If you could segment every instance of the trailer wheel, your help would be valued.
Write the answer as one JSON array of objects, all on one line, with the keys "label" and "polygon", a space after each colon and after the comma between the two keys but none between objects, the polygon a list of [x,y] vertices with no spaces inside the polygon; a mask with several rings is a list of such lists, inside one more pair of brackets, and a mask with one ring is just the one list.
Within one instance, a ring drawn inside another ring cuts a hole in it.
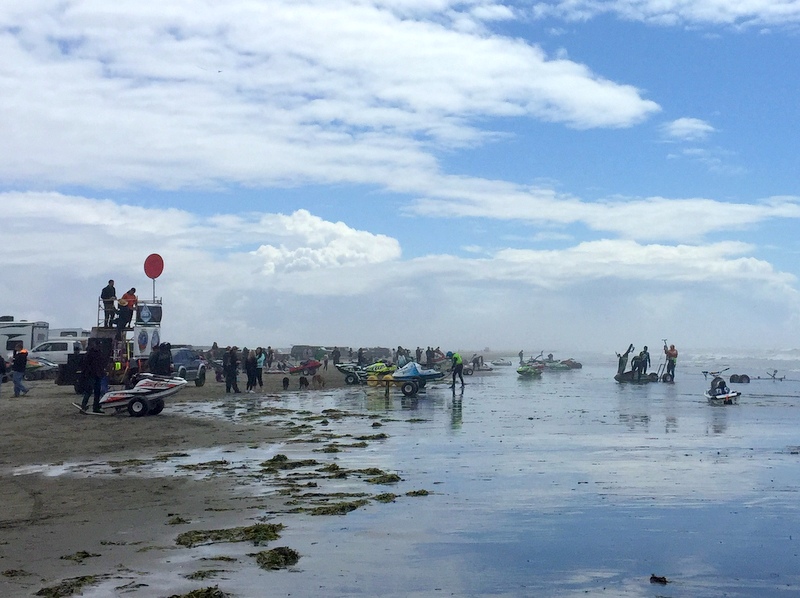
[{"label": "trailer wheel", "polygon": [[148,407],[147,401],[141,398],[135,398],[130,400],[127,407],[129,415],[136,417],[141,417],[147,414],[149,410],[149,405]]},{"label": "trailer wheel", "polygon": [[401,389],[404,396],[409,397],[416,395],[419,389],[417,383],[413,381],[407,381],[402,384]]},{"label": "trailer wheel", "polygon": [[649,381],[654,382],[658,382],[659,378],[657,373],[655,372],[650,372],[652,373],[648,374]]},{"label": "trailer wheel", "polygon": [[346,384],[350,385],[354,385],[358,383],[358,377],[353,373],[348,373],[347,375],[346,373],[344,380]]},{"label": "trailer wheel", "polygon": [[740,381],[740,376],[737,374],[732,374],[730,377],[730,382],[733,383],[739,383]]},{"label": "trailer wheel", "polygon": [[195,378],[195,383],[196,387],[201,387],[205,384],[206,376],[206,372],[204,369],[199,371],[196,380]]},{"label": "trailer wheel", "polygon": [[673,379],[672,375],[668,373],[664,373],[661,378],[662,382],[668,383],[673,381]]},{"label": "trailer wheel", "polygon": [[742,383],[746,383],[744,384],[750,383],[750,379],[748,375],[744,374],[743,374],[739,376],[739,382]]},{"label": "trailer wheel", "polygon": [[463,371],[463,373],[467,375],[471,375],[474,373],[474,369],[471,367],[465,367]]},{"label": "trailer wheel", "polygon": [[307,376],[309,375],[309,370],[307,368],[303,368],[301,372],[302,375]]},{"label": "trailer wheel", "polygon": [[157,415],[161,413],[165,407],[165,403],[163,399],[156,399],[150,407],[149,410],[149,415]]}]

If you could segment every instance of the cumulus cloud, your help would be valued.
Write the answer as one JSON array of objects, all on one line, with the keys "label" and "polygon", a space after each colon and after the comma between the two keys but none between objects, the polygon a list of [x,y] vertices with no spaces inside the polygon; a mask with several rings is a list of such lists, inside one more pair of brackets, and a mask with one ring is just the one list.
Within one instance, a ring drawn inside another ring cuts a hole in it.
[{"label": "cumulus cloud", "polygon": [[536,2],[531,9],[536,17],[555,17],[578,21],[587,20],[602,14],[615,14],[625,19],[668,25],[683,24],[703,24],[728,25],[746,27],[761,27],[765,25],[783,26],[800,22],[800,3],[796,0],[784,0],[780,1],[766,0],[739,1],[711,0],[695,0],[688,2],[681,0],[612,0],[608,1],[586,0],[554,0],[545,2]]},{"label": "cumulus cloud", "polygon": [[[110,4],[94,0],[39,0],[0,7],[0,106],[5,116],[0,124],[1,178],[18,183],[90,185],[110,188],[143,184],[166,189],[190,186],[299,184],[310,181],[388,184],[400,172],[407,178],[423,178],[438,167],[431,149],[481,143],[488,135],[476,126],[476,118],[513,117],[539,119],[578,128],[627,127],[643,121],[660,108],[633,86],[604,79],[582,64],[548,57],[538,46],[492,33],[482,25],[514,17],[508,6],[487,2],[411,2],[291,0],[173,3],[167,6],[121,0]],[[455,18],[472,20],[472,30],[453,26]]]},{"label": "cumulus cloud", "polygon": [[670,140],[683,141],[698,141],[706,139],[712,133],[716,131],[714,127],[705,121],[695,118],[683,117],[662,125],[662,131],[665,137]]},{"label": "cumulus cloud", "polygon": [[[443,342],[518,344],[534,333],[555,343],[568,329],[575,334],[609,320],[628,321],[641,303],[668,293],[674,310],[692,306],[692,317],[713,317],[716,303],[696,298],[712,291],[726,296],[726,309],[735,309],[741,302],[758,301],[794,313],[798,307],[795,277],[754,256],[756,248],[741,242],[667,245],[608,239],[578,243],[560,250],[498,249],[468,246],[464,256],[431,254],[405,260],[397,239],[326,220],[304,209],[290,213],[220,213],[208,219],[184,210],[133,207],[114,201],[56,194],[7,193],[0,196],[11,224],[4,229],[6,271],[16,275],[0,279],[4,313],[64,326],[89,325],[96,314],[98,292],[108,277],[138,289],[145,298],[151,291],[141,265],[149,252],[164,256],[165,272],[157,281],[157,296],[165,298],[165,335],[179,342],[208,343],[226,338],[240,344],[270,343],[281,346],[298,342],[387,343],[387,337],[412,346],[437,337]],[[662,308],[657,317],[641,322],[642,330],[664,324],[673,314]],[[776,203],[772,209],[792,212],[792,202]],[[468,331],[460,324],[469,319]]]},{"label": "cumulus cloud", "polygon": [[[442,177],[434,195],[418,199],[407,208],[409,212],[429,217],[448,218],[462,218],[467,217],[526,222],[537,225],[560,225],[581,224],[597,232],[615,234],[628,239],[655,241],[698,241],[710,234],[722,231],[741,230],[770,219],[785,218],[800,219],[800,197],[772,197],[758,203],[733,203],[704,198],[612,198],[591,202],[573,196],[556,193],[553,189],[518,186],[503,182],[475,181],[462,177]],[[727,218],[719,218],[724,213]]]}]

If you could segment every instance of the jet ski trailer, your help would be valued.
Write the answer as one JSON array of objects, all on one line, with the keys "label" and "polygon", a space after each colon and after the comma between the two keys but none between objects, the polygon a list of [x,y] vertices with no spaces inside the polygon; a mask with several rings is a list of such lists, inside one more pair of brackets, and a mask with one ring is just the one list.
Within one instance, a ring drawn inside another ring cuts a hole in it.
[{"label": "jet ski trailer", "polygon": [[165,399],[176,394],[187,385],[187,381],[177,376],[162,376],[146,373],[140,373],[135,376],[135,384],[131,389],[113,390],[106,393],[100,398],[100,407],[104,414],[113,414],[127,410],[130,416],[137,417],[148,415],[158,415],[163,409],[165,405]]}]

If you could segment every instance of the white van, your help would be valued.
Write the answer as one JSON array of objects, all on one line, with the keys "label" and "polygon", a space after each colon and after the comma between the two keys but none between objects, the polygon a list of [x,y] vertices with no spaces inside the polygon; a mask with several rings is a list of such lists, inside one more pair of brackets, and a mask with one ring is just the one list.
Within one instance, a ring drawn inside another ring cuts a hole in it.
[{"label": "white van", "polygon": [[78,339],[72,338],[62,338],[60,339],[50,339],[38,345],[29,351],[29,357],[36,358],[42,358],[57,364],[66,364],[68,360],[68,356],[76,351],[76,345],[79,351],[85,351],[88,338],[82,338]]}]

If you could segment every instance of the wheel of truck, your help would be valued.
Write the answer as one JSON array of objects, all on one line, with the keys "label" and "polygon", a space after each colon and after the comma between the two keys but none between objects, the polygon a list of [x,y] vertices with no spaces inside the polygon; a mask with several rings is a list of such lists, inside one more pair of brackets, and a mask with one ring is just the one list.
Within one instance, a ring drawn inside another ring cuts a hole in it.
[{"label": "wheel of truck", "polygon": [[187,372],[185,368],[186,367],[180,367],[178,371],[178,377],[185,379],[187,378]]},{"label": "wheel of truck", "polygon": [[156,399],[150,406],[149,411],[149,415],[157,415],[161,413],[165,407],[165,403],[163,399]]},{"label": "wheel of truck", "polygon": [[149,410],[148,402],[142,398],[134,398],[129,401],[127,407],[128,412],[130,416],[137,417],[141,417],[147,414]]},{"label": "wheel of truck", "polygon": [[347,375],[346,373],[344,380],[346,384],[350,385],[354,385],[358,383],[359,381],[357,376],[353,373],[348,373]]},{"label": "wheel of truck", "polygon": [[407,381],[402,384],[401,388],[401,392],[402,392],[404,396],[409,397],[416,395],[419,389],[417,383],[413,381]]},{"label": "wheel of truck", "polygon": [[197,387],[201,387],[205,384],[206,378],[206,372],[204,369],[199,371],[196,379],[195,380],[195,384]]},{"label": "wheel of truck", "polygon": [[736,374],[732,374],[730,377],[730,382],[733,383],[739,383],[740,381],[740,376]]},{"label": "wheel of truck", "polygon": [[739,376],[739,382],[745,384],[750,383],[750,379],[748,375],[747,374],[743,374]]}]

